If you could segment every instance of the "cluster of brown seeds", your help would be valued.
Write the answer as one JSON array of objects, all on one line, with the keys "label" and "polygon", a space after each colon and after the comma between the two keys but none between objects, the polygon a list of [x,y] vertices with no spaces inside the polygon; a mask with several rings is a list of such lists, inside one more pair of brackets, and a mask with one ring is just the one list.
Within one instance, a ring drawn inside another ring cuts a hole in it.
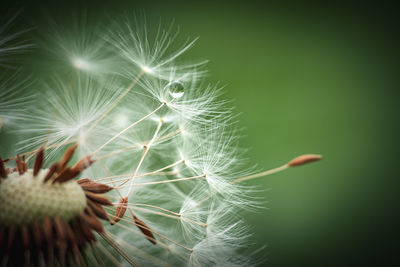
[{"label": "cluster of brown seeds", "polygon": [[[132,210],[130,210],[133,220],[135,224],[140,230],[143,234],[152,244],[156,244],[157,242],[153,234],[151,229],[141,220],[134,214]],[[113,225],[120,221],[121,219],[124,215],[127,209],[128,201],[128,197],[124,197],[126,198],[122,198],[122,199],[118,205],[115,213],[110,223]]]},{"label": "cluster of brown seeds", "polygon": [[[76,148],[76,145],[67,150],[61,161],[55,163],[47,170],[42,169],[44,158],[44,152],[42,148],[37,152],[33,170],[28,169],[28,165],[22,157],[16,157],[16,165],[15,169],[6,168],[5,161],[0,159],[0,188],[6,185],[6,179],[13,179],[17,182],[21,177],[39,180],[43,185],[56,187],[58,192],[62,192],[63,186],[72,183],[81,190],[86,200],[83,210],[79,211],[70,219],[66,220],[61,213],[59,216],[38,216],[34,220],[18,224],[0,221],[0,266],[11,266],[49,266],[69,264],[81,266],[86,264],[85,249],[88,245],[92,246],[96,239],[94,232],[103,233],[104,229],[99,219],[109,220],[108,214],[103,210],[103,205],[113,205],[103,194],[113,189],[109,186],[97,183],[87,178],[73,181],[82,171],[94,162],[89,157],[85,157],[72,167],[67,166]],[[0,208],[4,211],[6,207],[2,207],[5,203],[0,203]],[[39,172],[45,173],[44,177],[40,177]],[[0,214],[4,217],[12,216],[8,214]],[[24,204],[30,206],[29,202]]]}]

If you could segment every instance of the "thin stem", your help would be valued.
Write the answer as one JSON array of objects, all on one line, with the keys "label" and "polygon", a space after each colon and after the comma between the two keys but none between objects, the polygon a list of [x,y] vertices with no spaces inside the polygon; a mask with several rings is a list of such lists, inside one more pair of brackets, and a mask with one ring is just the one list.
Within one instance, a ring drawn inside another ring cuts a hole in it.
[{"label": "thin stem", "polygon": [[[140,206],[153,208],[161,210],[176,216],[180,216],[180,214],[169,210],[161,207],[148,204],[131,203],[129,203],[128,206]],[[112,203],[115,205],[120,205],[120,203]]]},{"label": "thin stem", "polygon": [[116,155],[125,151],[136,148],[139,148],[140,146],[139,144],[136,144],[129,146],[113,151],[96,158],[97,159],[99,160],[107,158],[111,156]]},{"label": "thin stem", "polygon": [[135,267],[139,267],[140,265],[138,264],[136,259],[135,259],[124,250],[111,236],[109,236],[107,231],[104,232],[100,232],[98,233],[114,250],[128,262],[131,266]]},{"label": "thin stem", "polygon": [[134,254],[142,257],[143,258],[147,258],[147,259],[156,263],[158,264],[155,266],[171,266],[171,267],[173,266],[155,257],[144,251],[144,250],[132,245],[132,243],[129,243],[122,238],[118,237],[119,236],[114,235],[110,232],[108,232],[108,235],[115,239],[119,244],[120,242],[121,246],[127,247],[131,250],[129,251],[134,251]]},{"label": "thin stem", "polygon": [[125,185],[121,185],[116,187],[117,188],[121,188],[129,186],[131,187],[138,186],[152,185],[159,184],[163,184],[177,182],[191,180],[200,178],[204,178],[207,176],[204,174],[202,175],[201,175],[190,177],[175,179],[171,180],[167,180],[152,182],[142,183]]},{"label": "thin stem", "polygon": [[[105,267],[105,266],[104,262],[99,255],[94,245],[93,244],[93,243],[90,244],[91,250],[89,250],[93,253],[89,253],[93,258],[94,256],[94,260],[98,263],[97,264],[102,266]],[[41,265],[44,266],[46,265]]]},{"label": "thin stem", "polygon": [[125,90],[101,116],[95,121],[87,131],[88,132],[90,132],[109,112],[117,106],[117,105],[129,92],[137,83],[141,77],[144,73],[143,69],[132,82]]},{"label": "thin stem", "polygon": [[[193,249],[191,249],[179,243],[174,241],[163,235],[149,228],[142,225],[138,225],[134,220],[130,218],[130,220],[123,218],[119,219],[123,222],[145,229],[152,232],[154,234],[172,243],[190,252],[193,252]],[[129,228],[129,227],[123,224],[118,223],[114,225],[116,225],[124,228],[128,230],[129,231],[143,235],[143,233],[137,230]],[[153,241],[157,241],[157,243],[164,247],[165,248],[169,251],[171,251],[171,248],[166,244],[162,242],[155,240],[154,238],[146,236],[146,238],[148,238]],[[184,258],[182,259],[188,260],[188,259],[184,257],[184,256],[177,252],[172,250],[175,254],[179,255]],[[109,210],[113,208],[110,207],[104,207]],[[114,216],[109,213],[108,214],[110,217]]]},{"label": "thin stem", "polygon": [[[159,212],[144,208],[137,207],[133,207],[133,209],[142,211],[157,215],[163,216],[165,217],[183,221],[199,225],[203,227],[207,227],[208,225],[209,224],[197,221],[196,221],[182,217],[183,216],[179,213],[176,213],[172,215]],[[126,206],[133,206],[130,204]]]},{"label": "thin stem", "polygon": [[106,146],[124,133],[141,122],[149,117],[155,113],[165,105],[165,103],[162,103],[161,105],[151,112],[137,121],[133,123],[115,135],[107,141],[92,153],[91,154],[91,155],[95,155],[96,154],[100,151]]},{"label": "thin stem", "polygon": [[114,266],[122,266],[116,258],[99,242],[96,242],[96,246],[113,262]]},{"label": "thin stem", "polygon": [[[97,158],[98,160],[106,158],[123,152],[128,150],[140,147],[140,145],[139,144],[136,144],[129,146],[113,151],[106,154]],[[160,137],[155,140],[155,142],[158,142],[174,136],[182,132],[182,131],[183,130],[179,129],[175,131]],[[148,140],[143,143],[147,143],[151,141],[150,140]]]},{"label": "thin stem", "polygon": [[[171,168],[180,164],[184,162],[184,160],[183,159],[176,162],[166,166],[154,171],[148,173],[137,175],[136,174],[136,178],[152,175],[160,174],[163,171],[169,168]],[[94,181],[99,181],[106,180],[111,178],[115,178],[128,176],[131,174],[124,174],[126,175],[121,175],[111,176],[103,178],[97,179]],[[116,182],[125,181],[129,179],[128,177],[127,179],[113,180]],[[175,172],[166,172],[165,175],[177,173]]]},{"label": "thin stem", "polygon": [[135,178],[145,158],[153,143],[156,138],[163,123],[163,122],[164,121],[160,120],[157,126],[157,128],[151,140],[144,148],[143,154],[137,167],[135,171],[131,177],[130,176],[130,181],[129,185],[130,185],[128,192],[126,196],[129,196],[131,192],[132,188],[133,181]]},{"label": "thin stem", "polygon": [[[110,176],[94,180],[97,182],[107,180],[109,179],[113,181],[104,182],[104,184],[109,184],[113,182],[124,182],[130,179],[128,178],[120,179],[116,180],[112,180],[115,178],[128,177],[132,174],[124,174],[120,175]],[[159,175],[175,175],[179,173],[176,171],[167,171],[165,172],[152,173],[150,174],[148,173],[144,174],[140,174],[135,177],[137,178],[141,178],[146,176]]]},{"label": "thin stem", "polygon": [[[280,172],[289,168],[289,166],[290,165],[286,164],[279,167],[265,171],[260,173],[247,176],[235,179],[235,180],[230,181],[230,184],[234,184],[249,180],[267,176],[272,174]],[[211,198],[211,197],[217,193],[217,191],[213,191],[207,196],[198,202],[194,207],[195,208],[199,206],[204,202]]]},{"label": "thin stem", "polygon": [[152,175],[156,174],[165,170],[176,166],[182,163],[186,160],[182,159],[176,162],[161,168],[155,171],[144,174],[143,175],[143,176]]},{"label": "thin stem", "polygon": [[266,176],[276,173],[280,172],[289,168],[289,165],[287,164],[284,165],[270,170],[269,170],[256,174],[251,175],[239,178],[234,180],[229,183],[234,184],[249,180]]},{"label": "thin stem", "polygon": [[[60,142],[47,146],[43,146],[43,147],[45,150],[59,146],[67,145],[68,144],[74,143],[78,140],[75,139],[72,139],[72,140]],[[18,156],[24,156],[36,153],[36,151],[37,153],[40,149],[41,148],[30,151],[19,154],[18,155],[8,159],[6,160],[8,161],[12,160],[17,159]]]}]

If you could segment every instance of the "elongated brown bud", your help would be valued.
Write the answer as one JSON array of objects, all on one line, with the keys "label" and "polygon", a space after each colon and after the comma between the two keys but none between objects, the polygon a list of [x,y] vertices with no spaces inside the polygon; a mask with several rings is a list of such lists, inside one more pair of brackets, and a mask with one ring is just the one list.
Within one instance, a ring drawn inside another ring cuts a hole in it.
[{"label": "elongated brown bud", "polygon": [[134,215],[134,220],[137,226],[145,236],[152,244],[156,244],[156,241],[154,236],[152,232],[148,226],[141,220],[135,216]]},{"label": "elongated brown bud", "polygon": [[87,178],[84,178],[77,180],[77,183],[81,185],[87,183],[91,182],[91,179]]},{"label": "elongated brown bud", "polygon": [[43,181],[46,182],[50,179],[52,178],[52,177],[55,173],[57,169],[58,164],[56,163],[54,164],[50,167],[50,168]]},{"label": "elongated brown bud", "polygon": [[44,156],[44,149],[43,147],[37,152],[35,161],[34,166],[33,175],[36,176],[42,167],[43,166]]},{"label": "elongated brown bud", "polygon": [[61,171],[61,173],[54,178],[53,183],[62,183],[70,180],[76,177],[75,173],[69,168],[65,168],[65,169]]},{"label": "elongated brown bud", "polygon": [[0,177],[5,178],[7,178],[7,173],[4,162],[0,156]]},{"label": "elongated brown bud", "polygon": [[64,154],[62,159],[59,163],[59,167],[62,169],[64,168],[71,159],[77,147],[77,144],[75,144],[67,150]]},{"label": "elongated brown bud", "polygon": [[8,238],[7,243],[8,253],[12,252],[11,251],[12,246],[14,242],[17,230],[16,225],[15,227],[14,225],[10,227],[8,233]]},{"label": "elongated brown bud", "polygon": [[82,217],[78,217],[77,220],[77,226],[79,227],[83,234],[86,239],[91,242],[97,240],[95,236],[92,232],[92,230],[90,226]]},{"label": "elongated brown bud", "polygon": [[28,165],[25,160],[25,155],[23,155],[22,158],[22,162],[20,163],[22,163],[24,174],[28,169]]},{"label": "elongated brown bud", "polygon": [[93,181],[92,181],[90,182],[89,182],[81,184],[81,186],[84,190],[89,191],[93,193],[100,193],[102,194],[110,191],[114,188],[109,186],[105,184],[103,184],[97,183]]},{"label": "elongated brown bud", "polygon": [[95,161],[91,160],[91,155],[87,156],[78,161],[72,168],[73,171],[78,174],[80,173],[88,167]]},{"label": "elongated brown bud", "polygon": [[19,155],[18,155],[16,160],[17,168],[18,171],[20,175],[24,174],[24,167],[22,163]]},{"label": "elongated brown bud", "polygon": [[96,231],[102,233],[100,232],[104,232],[104,228],[100,221],[97,218],[93,213],[89,207],[88,206],[87,211],[90,213],[88,214],[84,212],[80,214],[80,217]]},{"label": "elongated brown bud", "polygon": [[128,197],[126,197],[121,200],[111,221],[110,224],[113,225],[120,221],[120,220],[124,215],[126,211],[127,207],[128,199]]},{"label": "elongated brown bud", "polygon": [[53,241],[53,225],[52,220],[48,217],[46,216],[43,221],[43,230],[44,236],[47,242],[50,243]]},{"label": "elongated brown bud", "polygon": [[93,193],[85,190],[84,192],[87,198],[88,198],[97,203],[101,205],[105,205],[112,206],[113,204],[105,197],[99,194]]},{"label": "elongated brown bud", "polygon": [[89,199],[87,199],[87,202],[90,207],[96,216],[103,219],[107,221],[109,221],[109,217],[108,215],[103,208],[102,205],[96,203]]},{"label": "elongated brown bud", "polygon": [[37,248],[39,251],[41,248],[41,246],[43,242],[44,237],[41,229],[41,225],[39,221],[35,221],[33,225],[32,226],[32,232],[34,241]]},{"label": "elongated brown bud", "polygon": [[289,165],[290,167],[303,165],[308,163],[321,160],[323,158],[321,155],[311,154],[305,154],[307,155],[302,155],[294,159],[288,163],[288,167]]},{"label": "elongated brown bud", "polygon": [[29,250],[30,246],[30,235],[28,229],[26,225],[23,225],[21,228],[22,245],[23,244],[25,250]]}]

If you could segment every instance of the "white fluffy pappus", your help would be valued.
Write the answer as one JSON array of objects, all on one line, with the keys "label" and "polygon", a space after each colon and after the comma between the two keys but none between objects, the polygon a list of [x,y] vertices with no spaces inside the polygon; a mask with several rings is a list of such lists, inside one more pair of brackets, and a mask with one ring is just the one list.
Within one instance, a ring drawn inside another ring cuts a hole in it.
[{"label": "white fluffy pappus", "polygon": [[[18,153],[27,157],[27,166],[33,166],[32,159],[37,151],[45,151],[46,159],[60,158],[64,151],[73,144],[78,144],[73,161],[84,159],[93,163],[82,175],[111,188],[107,195],[112,205],[104,206],[103,219],[110,218],[104,232],[98,232],[99,241],[92,243],[92,249],[84,250],[88,263],[96,266],[100,264],[144,266],[249,266],[257,262],[255,254],[247,252],[249,234],[248,227],[239,214],[240,209],[257,209],[259,200],[251,197],[254,188],[243,186],[240,182],[274,173],[289,168],[289,164],[256,175],[254,167],[249,168],[244,156],[245,151],[238,146],[238,133],[233,124],[235,117],[225,100],[220,100],[222,90],[205,82],[203,63],[185,64],[178,62],[178,58],[194,45],[194,41],[190,41],[175,49],[173,27],[165,31],[159,28],[152,39],[146,25],[124,18],[95,28],[93,32],[83,31],[76,35],[72,34],[80,29],[72,25],[58,28],[52,32],[67,33],[55,35],[53,43],[45,43],[45,50],[50,51],[50,61],[55,57],[71,59],[63,62],[67,66],[45,70],[40,82],[31,87],[38,95],[37,100],[29,104],[29,111],[20,108],[19,112],[28,118],[26,123],[20,125],[18,132],[23,138]],[[12,99],[0,104],[0,115],[11,106],[16,107],[23,106],[25,98],[13,96],[13,85],[3,84],[7,88],[4,99]]]},{"label": "white fluffy pappus", "polygon": [[128,76],[132,76],[132,67],[136,68],[140,73],[144,73],[162,79],[168,80],[172,71],[181,80],[188,76],[188,73],[194,72],[199,76],[205,74],[204,65],[207,61],[202,61],[195,63],[178,63],[177,59],[191,48],[194,44],[197,38],[193,40],[188,39],[187,41],[180,44],[176,41],[179,32],[179,28],[175,27],[172,23],[169,28],[165,29],[159,24],[153,35],[151,34],[145,18],[137,18],[135,15],[134,18],[130,17],[117,22],[109,28],[109,33],[105,38],[109,43],[117,49],[118,53],[125,64],[123,73]]},{"label": "white fluffy pappus", "polygon": [[[232,178],[247,175],[246,168],[238,171],[239,161],[234,132],[230,133],[227,129],[232,120],[231,109],[226,107],[226,101],[219,100],[221,90],[205,84],[203,80],[203,70],[199,71],[200,64],[175,64],[176,59],[190,48],[194,42],[189,42],[179,49],[170,51],[173,39],[166,30],[156,33],[154,44],[150,44],[145,28],[133,29],[130,24],[117,30],[106,31],[109,36],[84,31],[76,36],[63,27],[57,30],[66,34],[56,34],[53,42],[46,42],[45,50],[50,52],[50,61],[53,56],[77,59],[68,67],[69,61],[64,61],[65,69],[60,73],[56,72],[63,67],[47,71],[41,82],[33,87],[38,95],[37,101],[29,105],[28,120],[18,131],[24,138],[20,145],[20,152],[32,151],[25,154],[29,163],[36,148],[45,147],[47,160],[56,158],[71,144],[78,144],[75,160],[90,155],[96,163],[83,174],[99,182],[115,188],[108,195],[115,207],[104,207],[111,218],[122,199],[127,198],[126,213],[116,224],[107,226],[101,242],[97,243],[98,251],[109,264],[139,262],[147,266],[175,265],[221,264],[223,254],[227,265],[235,263],[238,246],[247,235],[243,234],[241,219],[230,220],[244,200],[245,187],[229,183]],[[106,57],[100,57],[103,48],[112,61],[119,56],[121,67],[109,71]],[[144,235],[138,225],[138,217],[152,234]],[[206,255],[211,250],[220,259],[212,259]],[[105,40],[114,46],[105,48]],[[152,71],[143,69],[148,66]],[[110,245],[114,250],[107,250]],[[93,254],[92,261],[97,261]],[[72,25],[72,32],[76,31]]]},{"label": "white fluffy pappus", "polygon": [[0,77],[1,82],[0,87],[0,131],[5,127],[13,127],[27,119],[27,111],[34,98],[34,94],[26,94],[25,91],[26,88],[31,85],[30,77],[23,77],[18,73],[11,74],[5,71]]},{"label": "white fluffy pappus", "polygon": [[29,30],[22,30],[16,31],[12,29],[13,24],[19,13],[17,13],[10,17],[4,16],[0,17],[0,67],[4,67],[9,68],[14,66],[13,61],[14,56],[26,51],[32,47],[32,44],[26,41],[26,39],[22,36]]}]

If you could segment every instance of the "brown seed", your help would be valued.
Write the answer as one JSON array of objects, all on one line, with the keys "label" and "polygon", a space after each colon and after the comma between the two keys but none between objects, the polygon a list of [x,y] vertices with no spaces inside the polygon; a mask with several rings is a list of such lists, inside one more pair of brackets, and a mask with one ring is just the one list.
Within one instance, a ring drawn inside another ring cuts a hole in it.
[{"label": "brown seed", "polygon": [[62,170],[61,173],[54,178],[53,183],[62,183],[70,180],[74,178],[75,177],[75,173],[69,168],[66,168]]},{"label": "brown seed", "polygon": [[56,163],[52,165],[51,166],[49,170],[44,179],[44,182],[46,182],[52,178],[52,177],[55,173],[58,167],[58,164]]},{"label": "brown seed", "polygon": [[55,216],[54,220],[54,224],[56,232],[58,242],[59,240],[60,242],[60,244],[65,242],[66,240],[66,230],[62,221],[63,220]]},{"label": "brown seed", "polygon": [[7,243],[8,253],[10,253],[15,239],[17,228],[16,230],[16,226],[12,225],[14,226],[10,226],[8,232],[8,238]]},{"label": "brown seed", "polygon": [[23,165],[24,174],[28,169],[28,164],[26,162],[22,162],[22,167]]},{"label": "brown seed", "polygon": [[37,153],[34,165],[33,175],[36,176],[42,167],[43,166],[44,156],[44,149],[42,146]]},{"label": "brown seed", "polygon": [[78,161],[72,168],[72,170],[78,174],[80,173],[85,169],[91,165],[95,161],[91,160],[91,155],[87,156]]},{"label": "brown seed", "polygon": [[[90,213],[92,214],[82,213],[81,213],[80,217],[93,229],[98,232],[104,232],[104,228],[100,221],[97,218],[93,213],[93,216],[91,211]],[[91,207],[87,207],[87,210],[91,209],[89,208]]]},{"label": "brown seed", "polygon": [[52,226],[53,224],[50,218],[46,216],[44,220],[43,221],[43,231],[45,238],[48,244],[49,243],[53,240],[52,230],[53,226]]},{"label": "brown seed", "polygon": [[87,202],[88,204],[91,208],[97,217],[101,218],[107,221],[109,221],[109,217],[107,213],[105,211],[102,206],[96,203],[89,199],[87,199]]},{"label": "brown seed", "polygon": [[82,232],[87,240],[90,242],[92,241],[96,241],[96,238],[92,231],[92,229],[88,223],[81,217],[79,216],[77,219],[77,227],[79,227]]},{"label": "brown seed", "polygon": [[71,226],[74,232],[76,240],[78,245],[83,248],[86,247],[87,241],[91,242],[89,241],[91,240],[87,240],[85,234],[82,229],[82,227],[80,224],[80,220],[78,215],[71,223]]},{"label": "brown seed", "polygon": [[105,197],[99,194],[92,193],[84,190],[86,197],[101,205],[105,205],[112,206],[113,204]]},{"label": "brown seed", "polygon": [[64,154],[62,159],[59,163],[59,167],[61,170],[65,168],[68,163],[71,159],[77,147],[77,144],[75,144],[67,150]]},{"label": "brown seed", "polygon": [[46,241],[47,249],[47,256],[46,258],[47,266],[53,266],[54,260],[54,253],[53,242],[54,244],[53,236],[52,231],[53,233],[53,224],[50,218],[46,216],[43,221],[43,233]]},{"label": "brown seed", "polygon": [[134,219],[135,223],[141,231],[151,243],[156,244],[155,238],[150,228],[141,220],[135,216],[134,215]]},{"label": "brown seed", "polygon": [[78,185],[79,184],[83,184],[91,182],[92,180],[88,178],[84,178],[77,180]]},{"label": "brown seed", "polygon": [[78,266],[80,265],[79,262],[79,255],[80,255],[78,247],[78,242],[75,234],[72,230],[69,224],[69,223],[66,222],[62,220],[61,221],[65,230],[66,236],[67,241],[68,239],[69,246],[72,250],[72,252],[74,256],[74,258]]},{"label": "brown seed", "polygon": [[28,229],[26,225],[23,225],[21,228],[22,245],[23,244],[25,250],[29,250],[30,248],[30,235]]},{"label": "brown seed", "polygon": [[17,168],[18,171],[20,175],[24,174],[24,167],[22,163],[19,155],[18,155],[16,160]]},{"label": "brown seed", "polygon": [[35,243],[36,246],[39,251],[43,242],[43,236],[42,231],[40,225],[40,224],[37,220],[32,226],[32,232]]},{"label": "brown seed", "polygon": [[128,199],[128,197],[126,197],[122,199],[117,207],[116,211],[110,223],[112,225],[113,225],[120,221],[120,220],[124,215],[126,211],[127,207]]},{"label": "brown seed", "polygon": [[5,167],[4,161],[3,161],[1,157],[0,158],[0,177],[5,178],[7,178],[7,173],[8,173]]},{"label": "brown seed", "polygon": [[102,194],[110,191],[114,188],[109,186],[108,185],[94,182],[89,182],[91,183],[85,183],[80,186],[85,190],[88,191],[95,193],[100,193]]},{"label": "brown seed", "polygon": [[303,165],[312,162],[317,161],[322,159],[322,157],[321,155],[309,154],[305,154],[307,155],[302,155],[294,159],[288,163],[288,167],[289,165],[290,167]]}]

